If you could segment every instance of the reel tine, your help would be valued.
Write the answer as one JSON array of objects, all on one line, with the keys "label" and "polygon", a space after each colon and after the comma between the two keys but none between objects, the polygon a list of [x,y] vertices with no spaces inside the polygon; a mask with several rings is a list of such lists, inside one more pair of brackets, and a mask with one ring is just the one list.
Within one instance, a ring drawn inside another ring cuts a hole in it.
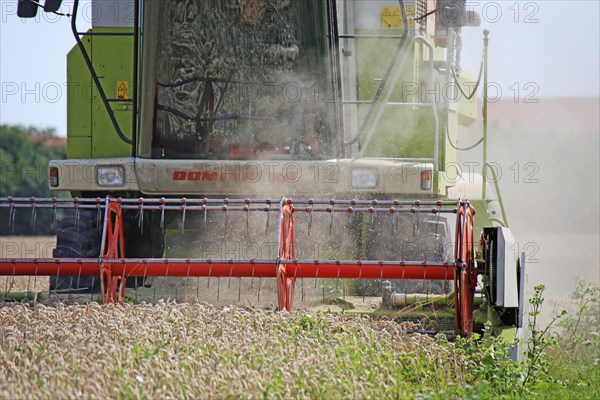
[{"label": "reel tine", "polygon": [[[4,293],[8,293],[8,287],[9,277],[6,277],[5,282],[5,288]],[[16,272],[16,261],[13,261],[13,277]]]},{"label": "reel tine", "polygon": [[249,217],[250,213],[249,210],[250,204],[250,200],[251,199],[247,198],[245,200],[245,205],[244,210],[246,214],[246,234],[249,235]]},{"label": "reel tine", "polygon": [[54,197],[52,198],[53,206],[53,230],[56,234],[57,224],[57,220],[58,206],[57,201],[58,201],[56,197]]},{"label": "reel tine", "polygon": [[[58,278],[60,275],[60,265],[61,265],[60,263],[57,269],[56,280],[57,284],[58,282]],[[56,289],[55,290],[55,294],[57,301],[58,299],[58,293]],[[48,297],[50,300],[50,288],[49,286],[49,292]]]},{"label": "reel tine", "polygon": [[[144,285],[145,285],[148,278],[147,279],[147,275],[148,263],[146,259],[143,260],[144,265],[144,269],[143,280]],[[152,286],[154,286],[154,281],[152,278]],[[137,293],[136,294],[137,296]],[[137,298],[136,299],[137,301]]]},{"label": "reel tine", "polygon": [[355,212],[354,208],[356,204],[356,200],[354,199],[353,198],[350,202],[350,205],[347,210],[349,213],[349,224],[353,223]]},{"label": "reel tine", "polygon": [[218,284],[217,285],[217,302],[219,302],[220,298],[220,277],[217,277]]},{"label": "reel tine", "polygon": [[339,278],[341,265],[339,260],[336,260],[336,264],[338,265],[338,268],[336,280],[336,295],[338,290],[339,284]]},{"label": "reel tine", "polygon": [[138,207],[139,211],[138,216],[138,228],[140,229],[140,233],[143,234],[144,222],[144,200],[141,196],[138,200],[139,204]]},{"label": "reel tine", "polygon": [[186,261],[188,265],[188,268],[186,278],[184,284],[184,300],[183,300],[185,303],[186,299],[187,289],[189,277],[191,267],[191,263],[190,259],[187,259]]},{"label": "reel tine", "polygon": [[160,200],[161,218],[160,223],[160,227],[163,234],[165,231],[165,199],[163,196]]},{"label": "reel tine", "polygon": [[266,202],[267,204],[267,208],[266,206],[265,210],[267,213],[267,218],[265,231],[265,235],[268,235],[268,231],[270,219],[271,200],[269,199],[268,198]]},{"label": "reel tine", "polygon": [[197,277],[197,283],[196,287],[197,285],[196,296],[196,302],[199,302],[199,289],[200,277]]},{"label": "reel tine", "polygon": [[79,232],[80,212],[80,208],[79,199],[80,198],[76,197],[73,199],[75,210],[75,226],[77,231]]},{"label": "reel tine", "polygon": [[36,268],[34,278],[34,285],[33,283],[34,289],[35,289],[37,282],[38,269],[38,265],[36,263]]},{"label": "reel tine", "polygon": [[225,239],[227,235],[229,219],[228,207],[228,203],[229,201],[226,197],[224,200],[224,205],[221,210],[225,212],[225,228],[223,236],[223,239]]},{"label": "reel tine", "polygon": [[241,277],[238,277],[238,303],[241,302]]},{"label": "reel tine", "polygon": [[36,223],[37,210],[36,207],[36,199],[35,197],[31,197],[30,199],[31,203],[31,210],[32,208],[31,215],[31,226],[33,233],[35,233]]},{"label": "reel tine", "polygon": [[209,270],[207,282],[207,289],[211,288],[210,287],[210,283],[212,270],[212,263],[210,259],[208,260],[209,266]]},{"label": "reel tine", "polygon": [[12,196],[8,196],[9,207],[8,226],[8,227],[10,230],[12,226],[12,230],[10,231],[14,232],[14,225],[12,222],[14,221],[13,214],[15,210],[14,205],[14,201]]},{"label": "reel tine", "polygon": [[397,207],[393,207],[389,210],[392,212],[392,222],[391,220],[392,228],[392,233],[395,234],[397,233],[397,223],[398,211],[398,207],[396,206]]},{"label": "reel tine", "polygon": [[[90,300],[93,301],[94,301],[94,290],[91,290],[90,296]],[[95,281],[95,276],[92,276],[92,280],[91,285],[93,289]]]},{"label": "reel tine", "polygon": [[96,200],[96,207],[97,211],[96,218],[96,224],[98,232],[101,233],[103,228],[102,217],[101,213],[102,205],[102,200],[98,197],[94,200]]},{"label": "reel tine", "polygon": [[[168,260],[168,259],[165,258],[164,261],[166,264],[165,279],[164,283],[165,282],[169,275],[169,270],[170,264]],[[164,296],[169,293],[165,293],[167,290],[168,289],[166,284],[165,284],[162,289],[162,295],[164,298]],[[177,302],[177,296],[178,292],[177,289],[177,285],[175,285],[175,299]]]},{"label": "reel tine", "polygon": [[262,277],[259,277],[258,290],[258,292],[257,303],[261,302],[260,301],[260,295],[261,289]]},{"label": "reel tine", "polygon": [[204,228],[205,232],[207,232],[207,207],[208,199],[206,198],[202,199],[204,210],[203,216],[203,220]]},{"label": "reel tine", "polygon": [[[185,227],[186,211],[186,206],[187,200],[185,197],[181,199],[182,206],[181,204],[182,212],[182,217],[181,232],[183,235]],[[188,272],[189,274],[189,271]]]},{"label": "reel tine", "polygon": [[231,285],[231,280],[233,272],[233,266],[234,268],[233,260],[230,260],[230,264],[231,264],[229,277],[228,282],[228,289],[230,289]]},{"label": "reel tine", "polygon": [[331,199],[329,203],[330,203],[331,207],[328,207],[327,210],[330,214],[329,232],[329,236],[331,236],[332,232],[333,220],[335,204],[335,200],[333,199]]},{"label": "reel tine", "polygon": [[11,232],[14,233],[15,225],[16,214],[17,212],[16,208],[13,208],[12,211],[12,216],[9,221],[9,227],[11,228]]},{"label": "reel tine", "polygon": [[158,284],[158,279],[153,279],[153,290],[152,303],[155,303],[156,295],[156,288]]},{"label": "reel tine", "polygon": [[367,210],[371,213],[371,224],[375,223],[374,222],[376,212],[375,211],[374,207],[376,207],[378,203],[379,202],[375,199],[374,198],[371,202],[372,206]]},{"label": "reel tine", "polygon": [[312,231],[313,221],[313,201],[311,198],[308,202],[310,206],[311,207],[307,209],[308,213],[308,230],[307,234],[310,236]]}]

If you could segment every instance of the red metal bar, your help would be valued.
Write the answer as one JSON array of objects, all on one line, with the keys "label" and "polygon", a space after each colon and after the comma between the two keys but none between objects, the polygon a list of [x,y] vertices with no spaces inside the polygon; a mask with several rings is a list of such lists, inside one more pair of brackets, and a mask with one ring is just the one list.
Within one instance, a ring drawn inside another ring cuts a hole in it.
[{"label": "red metal bar", "polygon": [[[231,262],[225,261],[214,262],[204,261],[200,262],[183,260],[172,261],[168,259],[155,259],[141,260],[129,259],[127,260],[109,260],[113,273],[127,277],[165,277],[209,277],[276,277],[276,264],[275,260]],[[288,274],[297,278],[332,278],[353,279],[359,278],[372,279],[407,279],[450,280],[454,279],[454,266],[450,263],[444,266],[436,265],[425,266],[419,262],[408,262],[403,265],[383,265],[365,264],[359,265],[360,261],[320,262],[301,262],[293,261],[285,264]],[[96,276],[100,274],[100,264],[98,259],[57,259],[47,258],[34,260],[30,259],[7,259],[0,259],[0,276],[15,275],[25,276],[30,275],[46,276],[67,275]]]}]

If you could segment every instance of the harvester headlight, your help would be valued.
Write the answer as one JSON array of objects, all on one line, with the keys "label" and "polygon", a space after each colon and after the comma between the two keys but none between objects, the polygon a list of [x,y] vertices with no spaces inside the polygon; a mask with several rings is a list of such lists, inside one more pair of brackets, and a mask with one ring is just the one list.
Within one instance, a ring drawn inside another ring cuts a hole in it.
[{"label": "harvester headlight", "polygon": [[377,170],[370,168],[359,168],[351,170],[351,184],[352,188],[363,189],[369,189],[376,188],[378,184],[378,174]]},{"label": "harvester headlight", "polygon": [[97,184],[100,186],[122,186],[125,182],[125,172],[123,166],[100,166],[97,170]]}]

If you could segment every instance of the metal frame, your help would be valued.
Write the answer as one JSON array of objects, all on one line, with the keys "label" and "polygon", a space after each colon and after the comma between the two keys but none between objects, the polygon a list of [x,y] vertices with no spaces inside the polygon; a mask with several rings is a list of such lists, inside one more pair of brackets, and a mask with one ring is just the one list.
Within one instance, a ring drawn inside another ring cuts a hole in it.
[{"label": "metal frame", "polygon": [[[272,277],[277,278],[280,310],[292,311],[296,278],[455,280],[456,333],[467,337],[473,332],[473,296],[477,282],[477,271],[474,264],[473,235],[473,222],[474,210],[468,201],[350,200],[295,200],[282,198],[279,203],[266,199],[177,199],[153,198],[123,199],[107,197],[103,198],[80,198],[68,199],[46,198],[0,198],[0,209],[9,208],[9,220],[17,209],[30,208],[34,219],[38,208],[58,210],[64,208],[75,209],[76,219],[81,209],[95,209],[103,220],[101,251],[97,258],[28,258],[0,259],[0,275],[71,276],[97,276],[100,272],[102,300],[104,304],[124,302],[125,280],[130,277]],[[352,216],[356,213],[389,215],[393,225],[398,213],[423,214],[456,214],[456,239],[454,251],[454,262],[433,262],[425,260],[319,260],[297,259],[294,220],[295,213],[324,213],[330,215],[330,225],[336,213]],[[248,259],[239,260],[185,259],[180,258],[152,259],[126,258],[123,210],[137,210],[142,221],[144,211],[160,211],[162,228],[164,228],[165,212],[182,212],[182,226],[187,211],[242,212],[249,216],[250,212],[266,212],[268,228],[270,213],[277,212],[279,216],[277,231],[277,253],[273,259],[262,260]]]}]

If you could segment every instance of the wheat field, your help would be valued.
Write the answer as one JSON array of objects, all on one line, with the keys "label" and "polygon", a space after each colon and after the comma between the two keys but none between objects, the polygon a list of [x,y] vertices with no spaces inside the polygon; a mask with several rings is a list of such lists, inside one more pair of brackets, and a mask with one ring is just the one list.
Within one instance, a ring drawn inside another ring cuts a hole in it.
[{"label": "wheat field", "polygon": [[[52,257],[52,252],[56,243],[56,237],[52,236],[0,236],[0,258],[41,258]],[[15,276],[6,277],[0,276],[0,292],[23,291],[48,291],[48,277],[13,277]]]}]

